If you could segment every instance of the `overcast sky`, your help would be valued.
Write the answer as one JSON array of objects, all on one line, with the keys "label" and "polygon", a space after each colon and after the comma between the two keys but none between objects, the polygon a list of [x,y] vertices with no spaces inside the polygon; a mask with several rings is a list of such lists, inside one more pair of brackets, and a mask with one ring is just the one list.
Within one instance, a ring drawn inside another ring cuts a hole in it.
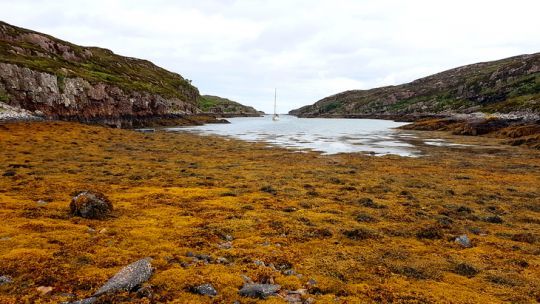
[{"label": "overcast sky", "polygon": [[414,0],[349,0],[315,1],[273,0],[269,1],[197,0],[118,1],[108,0],[79,1],[73,0],[46,1],[0,0],[0,19],[11,24],[43,32],[80,45],[106,47],[119,54],[151,60],[158,65],[192,80],[202,93],[223,96],[268,112],[272,111],[274,86],[278,88],[278,112],[284,112],[314,102],[329,95],[351,89],[363,89],[402,83],[460,65],[503,58],[519,54],[540,52],[540,0],[491,1],[477,0],[428,1]]}]

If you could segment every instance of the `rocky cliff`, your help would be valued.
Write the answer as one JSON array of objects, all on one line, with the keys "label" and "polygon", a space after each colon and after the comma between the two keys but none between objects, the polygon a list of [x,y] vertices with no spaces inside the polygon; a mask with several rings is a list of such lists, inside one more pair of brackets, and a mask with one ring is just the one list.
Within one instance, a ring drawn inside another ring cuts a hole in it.
[{"label": "rocky cliff", "polygon": [[199,106],[202,111],[206,113],[219,115],[224,117],[241,116],[260,116],[264,114],[264,112],[258,111],[252,107],[243,105],[237,102],[224,98],[216,96],[208,95],[202,95],[199,101]]},{"label": "rocky cliff", "polygon": [[428,116],[448,115],[459,113],[483,112],[488,113],[509,113],[516,112],[536,116],[540,113],[540,53],[518,56],[496,61],[467,65],[430,76],[402,85],[384,87],[367,90],[353,90],[344,92],[319,100],[314,104],[291,111],[290,114],[305,117],[376,117],[409,118]]},{"label": "rocky cliff", "polygon": [[116,55],[109,50],[93,47],[81,47],[53,37],[0,22],[0,101],[10,106],[24,109],[42,117],[83,121],[129,119],[140,119],[164,116],[192,114],[200,112],[198,108],[199,90],[181,76],[161,68],[148,61]]}]

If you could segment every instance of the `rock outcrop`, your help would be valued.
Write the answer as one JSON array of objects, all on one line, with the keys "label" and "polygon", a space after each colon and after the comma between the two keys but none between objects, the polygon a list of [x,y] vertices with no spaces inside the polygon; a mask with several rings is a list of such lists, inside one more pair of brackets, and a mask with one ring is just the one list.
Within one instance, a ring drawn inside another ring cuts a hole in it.
[{"label": "rock outcrop", "polygon": [[199,93],[197,88],[191,85],[189,81],[176,74],[156,66],[148,61],[116,55],[109,50],[93,47],[81,47],[47,35],[16,27],[0,22],[0,101],[10,106],[27,110],[36,116],[47,118],[83,121],[84,122],[102,121],[114,124],[120,119],[126,120],[157,117],[165,115],[189,115],[201,112],[198,108]]},{"label": "rock outcrop", "polygon": [[523,116],[532,115],[538,117],[540,113],[540,53],[518,56],[496,61],[475,64],[464,66],[419,79],[409,83],[366,90],[351,90],[327,97],[313,104],[291,111],[290,114],[302,117],[340,117],[363,118],[382,118],[414,120],[418,117],[439,116],[445,116],[461,113],[483,112],[492,113],[517,113]]}]

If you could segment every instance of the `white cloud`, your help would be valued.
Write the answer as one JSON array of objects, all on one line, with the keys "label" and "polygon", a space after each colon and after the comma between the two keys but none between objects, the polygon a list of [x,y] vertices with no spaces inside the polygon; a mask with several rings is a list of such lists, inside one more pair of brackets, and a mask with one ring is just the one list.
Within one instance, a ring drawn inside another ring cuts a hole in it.
[{"label": "white cloud", "polygon": [[538,0],[490,1],[484,0],[470,1],[386,0],[374,1],[362,0],[306,1],[203,0],[113,1],[102,0],[88,1],[0,0],[0,19],[9,23],[47,33],[78,44],[99,46],[111,49],[119,54],[148,59],[165,68],[179,73],[192,80],[202,92],[231,98],[267,111],[272,109],[273,88],[278,87],[279,107],[282,112],[314,102],[323,97],[349,89],[365,89],[377,86],[402,83],[460,65],[540,51],[540,19],[536,16],[540,6]]}]

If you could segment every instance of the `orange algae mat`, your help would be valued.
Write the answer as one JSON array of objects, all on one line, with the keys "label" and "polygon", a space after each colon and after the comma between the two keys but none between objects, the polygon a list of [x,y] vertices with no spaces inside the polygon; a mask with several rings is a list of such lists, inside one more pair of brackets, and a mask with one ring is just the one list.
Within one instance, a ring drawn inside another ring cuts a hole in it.
[{"label": "orange algae mat", "polygon": [[[540,155],[537,151],[514,147],[502,147],[498,149],[425,147],[428,157],[406,158],[394,156],[374,157],[352,154],[324,156],[314,152],[302,153],[217,137],[159,132],[150,134],[63,122],[0,124],[0,275],[10,276],[14,282],[0,285],[0,303],[55,303],[88,297],[125,265],[145,257],[153,257],[154,274],[147,284],[151,290],[151,298],[125,292],[100,298],[101,303],[233,303],[286,303],[285,291],[299,291],[301,301],[320,303],[525,303],[540,301]],[[103,192],[114,204],[113,216],[105,220],[90,220],[68,215],[71,195],[83,189]],[[261,300],[241,297],[238,292],[244,282],[243,275],[257,282],[280,284],[280,295]],[[214,297],[193,294],[190,289],[205,283],[213,284],[219,294]],[[453,240],[464,233],[471,239],[472,248],[465,248]],[[209,260],[194,259],[191,253],[209,255]],[[53,287],[49,293],[40,292],[39,287]]]}]

